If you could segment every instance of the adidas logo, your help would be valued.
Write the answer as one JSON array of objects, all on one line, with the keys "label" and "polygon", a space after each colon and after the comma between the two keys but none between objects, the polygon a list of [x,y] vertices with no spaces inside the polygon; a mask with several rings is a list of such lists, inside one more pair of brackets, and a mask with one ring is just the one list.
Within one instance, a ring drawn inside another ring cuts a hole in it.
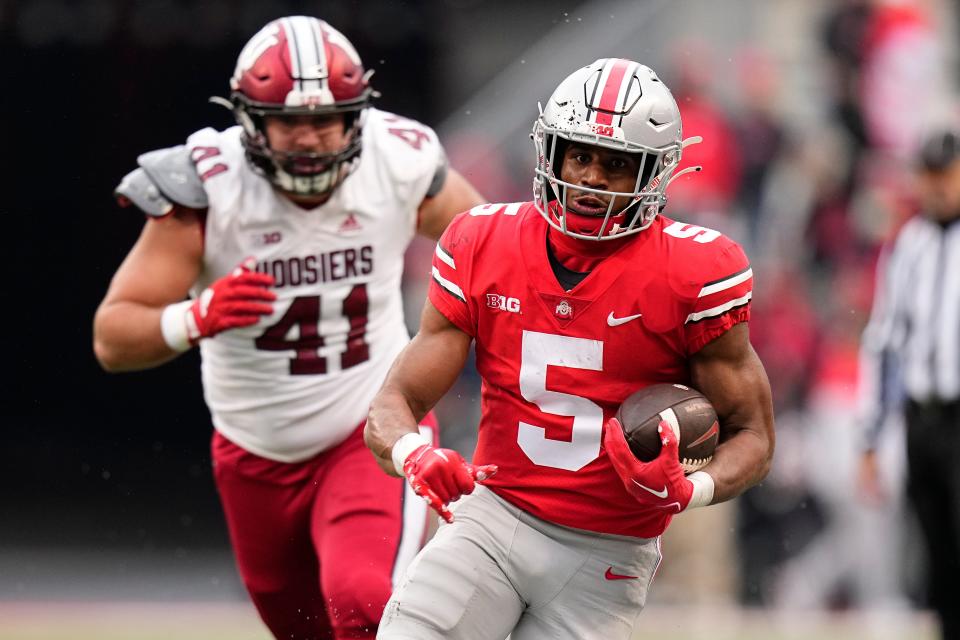
[{"label": "adidas logo", "polygon": [[361,224],[358,221],[355,215],[351,212],[344,221],[339,228],[339,232],[347,232],[358,231],[363,228]]}]

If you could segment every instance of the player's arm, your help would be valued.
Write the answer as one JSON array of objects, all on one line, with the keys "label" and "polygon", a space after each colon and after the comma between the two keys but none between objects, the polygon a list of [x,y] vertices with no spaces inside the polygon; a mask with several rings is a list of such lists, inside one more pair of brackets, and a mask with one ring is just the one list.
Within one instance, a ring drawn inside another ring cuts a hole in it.
[{"label": "player's arm", "polygon": [[418,432],[418,424],[455,382],[467,359],[472,338],[440,313],[428,299],[422,313],[419,332],[397,357],[382,387],[372,401],[364,433],[365,441],[383,470],[392,475],[402,475],[394,466],[392,459],[393,445],[405,435]]},{"label": "player's arm", "polygon": [[428,299],[425,304],[419,332],[400,354],[394,363],[381,389],[373,399],[364,431],[364,439],[382,469],[392,475],[403,475],[417,494],[421,496],[449,523],[454,519],[446,505],[473,491],[476,482],[482,481],[497,471],[494,465],[475,466],[466,462],[457,451],[433,447],[428,439],[418,432],[418,423],[453,384],[465,364],[472,338],[440,313]]},{"label": "player's arm", "polygon": [[418,233],[435,240],[439,238],[449,223],[457,214],[470,209],[486,202],[470,182],[454,169],[447,168],[443,184],[435,194],[425,197],[418,209]]},{"label": "player's arm", "polygon": [[166,306],[184,299],[191,285],[196,281],[202,265],[203,241],[201,219],[197,211],[181,208],[162,218],[148,218],[139,238],[114,276],[105,297],[97,309],[94,320],[94,351],[97,359],[105,370],[113,372],[144,369],[162,364],[179,354],[165,342],[161,329],[161,315]]},{"label": "player's arm", "polygon": [[889,490],[884,485],[877,448],[884,426],[897,403],[891,382],[897,375],[895,337],[905,331],[903,314],[897,310],[903,304],[896,298],[897,289],[894,285],[893,274],[908,272],[901,264],[902,254],[897,250],[898,244],[891,248],[885,247],[877,263],[874,296],[870,317],[861,337],[859,359],[858,403],[860,411],[859,420],[862,431],[862,451],[857,476],[857,484],[860,491],[860,497],[869,503],[882,504],[889,498]]},{"label": "player's arm", "polygon": [[107,293],[96,313],[94,323],[94,352],[104,369],[115,372],[144,369],[162,364],[206,338],[227,330],[254,324],[264,315],[272,313],[272,303],[276,296],[270,289],[274,278],[254,271],[252,259],[245,260],[230,273],[215,281],[194,300],[183,300],[201,270],[203,253],[201,216],[197,211],[179,208],[165,217],[148,219],[139,239],[115,275]]},{"label": "player's arm", "polygon": [[702,392],[714,406],[719,419],[721,431],[720,441],[713,460],[702,470],[714,478],[713,504],[731,499],[762,480],[768,473],[774,449],[775,437],[771,391],[765,371],[750,343],[747,322],[740,322],[707,344],[691,357],[691,374],[693,386]]}]

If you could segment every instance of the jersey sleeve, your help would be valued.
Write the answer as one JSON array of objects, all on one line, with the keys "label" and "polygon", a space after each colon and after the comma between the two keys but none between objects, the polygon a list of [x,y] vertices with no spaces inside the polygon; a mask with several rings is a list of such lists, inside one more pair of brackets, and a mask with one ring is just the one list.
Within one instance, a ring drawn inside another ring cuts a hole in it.
[{"label": "jersey sleeve", "polygon": [[417,225],[417,211],[427,194],[434,194],[443,186],[437,182],[445,178],[447,170],[447,157],[436,133],[429,127],[417,121],[371,108],[365,127],[364,144],[370,144],[379,162],[386,164],[386,171],[390,175],[392,186],[403,210],[409,213],[411,224]]},{"label": "jersey sleeve", "polygon": [[739,245],[733,243],[722,251],[705,277],[696,296],[692,301],[684,325],[688,354],[693,354],[740,322],[749,321],[753,282],[753,273],[747,257]]},{"label": "jersey sleeve", "polygon": [[477,331],[475,310],[470,294],[470,277],[473,269],[474,247],[470,216],[461,213],[447,228],[436,245],[432,261],[431,276],[428,292],[428,298],[435,308],[449,320],[468,335],[475,336]]}]

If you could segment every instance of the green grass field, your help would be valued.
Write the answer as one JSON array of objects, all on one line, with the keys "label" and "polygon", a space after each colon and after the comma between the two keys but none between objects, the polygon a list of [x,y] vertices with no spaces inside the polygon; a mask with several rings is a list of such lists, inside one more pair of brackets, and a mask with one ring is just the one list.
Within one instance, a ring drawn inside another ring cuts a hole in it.
[{"label": "green grass field", "polygon": [[[0,602],[0,640],[270,640],[270,636],[257,617],[252,606],[243,602],[177,603],[88,603]],[[641,627],[632,640],[935,640],[933,622],[929,615],[909,613],[868,616],[862,613],[838,615],[791,613],[787,614],[729,609],[687,611],[673,608],[651,607],[641,615]]]}]

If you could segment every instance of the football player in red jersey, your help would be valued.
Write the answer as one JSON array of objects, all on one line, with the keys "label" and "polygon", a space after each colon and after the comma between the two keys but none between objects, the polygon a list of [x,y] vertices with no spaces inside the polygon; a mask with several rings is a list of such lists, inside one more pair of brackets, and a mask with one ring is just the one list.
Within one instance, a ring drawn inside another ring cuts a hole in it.
[{"label": "football player in red jersey", "polygon": [[[134,203],[148,215],[141,237],[117,272],[95,318],[95,355],[112,372],[156,366],[197,345],[202,353],[204,394],[215,426],[212,447],[214,473],[241,576],[266,625],[277,638],[372,638],[393,584],[424,539],[427,508],[400,479],[383,475],[362,443],[362,427],[369,404],[397,354],[409,340],[403,317],[400,287],[404,251],[416,232],[436,239],[454,215],[482,201],[471,185],[448,165],[435,133],[424,125],[372,107],[370,79],[350,41],[330,25],[313,17],[291,16],[270,22],[242,49],[231,83],[231,98],[220,101],[233,110],[239,125],[223,131],[201,129],[180,146],[144,154],[117,190],[123,201]],[[433,416],[423,416],[426,432]]]},{"label": "football player in red jersey", "polygon": [[[385,472],[403,476],[447,521],[411,565],[384,611],[378,639],[490,639],[629,638],[660,559],[659,537],[677,513],[730,499],[760,481],[767,473],[775,443],[769,382],[747,336],[753,272],[741,247],[716,231],[669,220],[661,214],[667,185],[677,172],[684,144],[679,111],[671,93],[649,68],[627,59],[601,59],[574,72],[559,85],[533,127],[538,158],[533,202],[477,206],[451,223],[436,247],[431,285],[418,334],[399,356],[371,407],[364,438]],[[686,383],[704,392],[719,414],[722,436],[713,461],[702,470],[685,477],[677,457],[677,442],[670,427],[661,422],[663,450],[655,460],[642,464],[631,455],[620,429],[608,422],[620,404],[635,389],[662,382]],[[482,381],[482,414],[473,464],[452,450],[435,448],[415,431],[418,422],[450,387],[464,364],[472,340]]]}]

